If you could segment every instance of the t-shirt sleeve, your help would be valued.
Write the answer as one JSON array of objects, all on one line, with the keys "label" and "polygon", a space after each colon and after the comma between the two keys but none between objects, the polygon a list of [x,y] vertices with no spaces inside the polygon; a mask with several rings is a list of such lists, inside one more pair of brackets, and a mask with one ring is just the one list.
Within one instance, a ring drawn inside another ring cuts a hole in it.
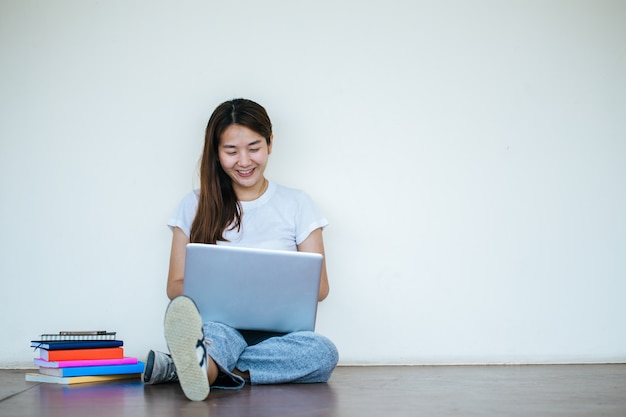
[{"label": "t-shirt sleeve", "polygon": [[299,197],[299,209],[296,218],[296,244],[299,245],[315,230],[319,228],[324,228],[328,225],[328,221],[319,208],[307,193],[302,192]]},{"label": "t-shirt sleeve", "polygon": [[170,217],[167,224],[171,229],[178,227],[189,237],[192,224],[196,214],[198,202],[198,196],[197,191],[193,191],[186,195],[179,204]]}]

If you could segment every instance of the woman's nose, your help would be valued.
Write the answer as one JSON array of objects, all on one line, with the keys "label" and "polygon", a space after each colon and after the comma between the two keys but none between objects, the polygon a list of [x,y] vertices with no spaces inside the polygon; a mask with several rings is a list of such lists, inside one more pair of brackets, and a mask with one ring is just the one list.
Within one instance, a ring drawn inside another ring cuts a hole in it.
[{"label": "woman's nose", "polygon": [[240,155],[239,160],[239,164],[242,166],[246,166],[250,164],[250,160],[251,160],[248,153],[246,152],[241,152]]}]

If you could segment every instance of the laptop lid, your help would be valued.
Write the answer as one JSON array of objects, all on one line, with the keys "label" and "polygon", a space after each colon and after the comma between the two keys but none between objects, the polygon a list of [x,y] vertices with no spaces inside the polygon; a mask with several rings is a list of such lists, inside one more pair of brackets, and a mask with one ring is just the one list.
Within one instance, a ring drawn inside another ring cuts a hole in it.
[{"label": "laptop lid", "polygon": [[185,271],[183,293],[195,301],[204,322],[219,322],[240,330],[259,330],[285,333],[304,330],[313,331],[315,327],[322,262],[322,254],[291,251],[282,251],[221,245],[190,243],[186,249]]}]

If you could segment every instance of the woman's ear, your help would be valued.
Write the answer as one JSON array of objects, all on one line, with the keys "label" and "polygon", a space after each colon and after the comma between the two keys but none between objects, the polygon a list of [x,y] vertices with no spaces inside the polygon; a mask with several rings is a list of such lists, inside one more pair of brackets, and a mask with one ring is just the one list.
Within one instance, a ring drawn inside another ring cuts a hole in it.
[{"label": "woman's ear", "polygon": [[273,134],[271,134],[269,139],[268,150],[268,155],[271,154],[274,138]]}]

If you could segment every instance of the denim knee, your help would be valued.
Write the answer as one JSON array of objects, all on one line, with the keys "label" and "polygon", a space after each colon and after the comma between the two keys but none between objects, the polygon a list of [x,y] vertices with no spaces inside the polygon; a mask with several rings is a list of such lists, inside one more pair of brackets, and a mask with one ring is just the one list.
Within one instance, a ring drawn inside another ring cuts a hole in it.
[{"label": "denim knee", "polygon": [[313,332],[299,332],[293,334],[306,340],[309,347],[307,354],[309,363],[315,364],[317,369],[305,378],[306,380],[301,382],[327,382],[338,363],[339,356],[337,348],[331,340],[324,336]]}]

